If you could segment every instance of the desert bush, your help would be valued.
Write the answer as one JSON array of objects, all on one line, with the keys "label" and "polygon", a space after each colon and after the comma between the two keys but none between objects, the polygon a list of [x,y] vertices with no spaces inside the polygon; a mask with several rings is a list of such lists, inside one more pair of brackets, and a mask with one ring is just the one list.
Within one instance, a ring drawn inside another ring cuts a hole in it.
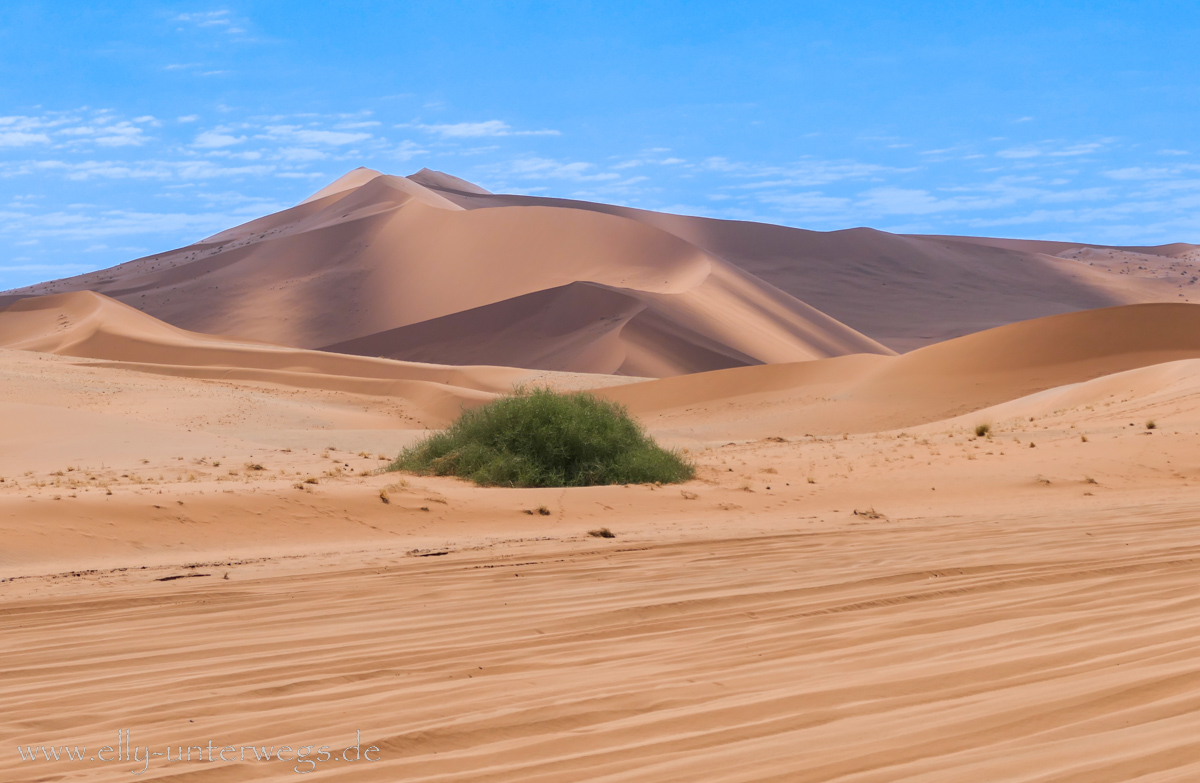
[{"label": "desert bush", "polygon": [[639,483],[670,483],[686,481],[694,476],[694,468],[682,455],[659,447],[622,406],[584,392],[558,393],[543,388],[521,389],[463,413],[447,430],[433,435],[403,451],[388,468],[424,474],[460,476],[483,486],[560,487]]},{"label": "desert bush", "polygon": [[976,426],[974,431],[977,437],[983,437],[987,436],[991,432],[991,428],[990,424],[985,423],[981,423]]},{"label": "desert bush", "polygon": [[1146,422],[1145,426],[1147,430],[1152,430],[1157,428],[1157,424],[1154,420],[1150,420]]}]

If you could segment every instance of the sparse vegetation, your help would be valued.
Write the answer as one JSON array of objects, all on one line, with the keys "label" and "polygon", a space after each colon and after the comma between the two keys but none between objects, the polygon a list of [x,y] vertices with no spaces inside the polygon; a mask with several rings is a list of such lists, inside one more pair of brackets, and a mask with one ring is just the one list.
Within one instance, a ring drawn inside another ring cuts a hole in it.
[{"label": "sparse vegetation", "polygon": [[659,447],[621,406],[586,393],[561,394],[545,389],[518,389],[514,393],[464,413],[447,429],[403,451],[388,469],[435,475],[455,475],[485,486],[558,487],[644,483],[677,483],[693,478],[694,468],[681,454]]},{"label": "sparse vegetation", "polygon": [[1152,430],[1157,428],[1156,422],[1152,419],[1146,422],[1145,426],[1147,430]]},{"label": "sparse vegetation", "polygon": [[982,423],[975,426],[975,433],[976,437],[985,437],[989,435],[991,431],[991,425],[986,423]]},{"label": "sparse vegetation", "polygon": [[592,537],[609,538],[615,538],[616,536],[613,532],[606,527],[603,527],[598,529],[588,531],[588,535]]}]

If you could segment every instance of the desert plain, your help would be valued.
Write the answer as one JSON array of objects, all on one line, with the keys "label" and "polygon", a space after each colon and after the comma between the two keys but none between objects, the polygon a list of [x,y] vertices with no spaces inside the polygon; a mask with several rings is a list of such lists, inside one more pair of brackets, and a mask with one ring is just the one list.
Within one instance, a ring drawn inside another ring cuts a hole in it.
[{"label": "desert plain", "polygon": [[[98,272],[0,294],[0,672],[0,780],[148,780],[533,781],[1186,781],[1200,778],[1200,307],[1200,246],[1117,247],[999,239],[894,235],[868,229],[824,233],[526,196],[501,196],[437,171],[399,177],[359,168],[296,206],[185,247]],[[694,460],[698,477],[684,484],[517,490],[382,470],[402,448],[518,385],[589,391],[625,405],[659,441]],[[123,732],[140,748],[330,746],[340,755],[307,763],[253,757],[92,760]],[[25,760],[17,748],[87,746],[86,759]],[[375,749],[369,759],[338,757],[355,742]]]}]

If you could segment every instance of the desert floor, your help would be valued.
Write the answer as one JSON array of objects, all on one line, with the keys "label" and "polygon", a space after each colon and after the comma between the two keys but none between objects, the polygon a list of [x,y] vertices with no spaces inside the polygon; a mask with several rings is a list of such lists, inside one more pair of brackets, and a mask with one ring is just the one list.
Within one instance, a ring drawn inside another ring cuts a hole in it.
[{"label": "desert floor", "polygon": [[[1042,392],[962,416],[888,431],[739,437],[687,428],[688,415],[710,422],[713,411],[681,409],[645,419],[650,429],[697,460],[701,476],[685,485],[546,490],[480,489],[455,480],[379,473],[386,459],[423,432],[423,412],[396,397],[234,378],[206,378],[33,352],[0,350],[6,444],[0,456],[0,779],[11,781],[131,779],[229,781],[312,778],[351,781],[1185,781],[1200,777],[1200,391],[1200,360],[1177,360]],[[331,746],[328,761],[217,759],[221,747]],[[173,759],[90,761],[125,730],[139,753],[171,751]],[[86,761],[23,761],[16,746],[87,746]],[[203,747],[212,740],[215,760],[178,760],[178,746]],[[373,760],[336,760],[358,733]],[[579,376],[546,376],[561,385],[580,385]],[[992,422],[991,437],[976,438],[973,427]]]}]

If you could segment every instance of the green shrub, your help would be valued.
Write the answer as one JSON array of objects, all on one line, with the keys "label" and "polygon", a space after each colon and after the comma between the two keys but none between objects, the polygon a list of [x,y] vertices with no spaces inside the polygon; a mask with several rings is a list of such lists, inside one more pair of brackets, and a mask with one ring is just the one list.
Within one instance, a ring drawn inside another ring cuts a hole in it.
[{"label": "green shrub", "polygon": [[976,425],[974,432],[977,437],[984,437],[988,435],[991,430],[991,425],[984,423]]},{"label": "green shrub", "polygon": [[435,475],[455,475],[485,486],[534,487],[559,487],[638,483],[670,483],[686,481],[694,475],[694,467],[677,453],[660,448],[622,406],[582,392],[561,394],[545,389],[516,389],[513,394],[464,412],[447,430],[433,435],[403,451],[388,469]]},{"label": "green shrub", "polygon": [[1158,424],[1153,420],[1148,420],[1145,425],[1146,429],[1151,430],[1156,429]]}]

